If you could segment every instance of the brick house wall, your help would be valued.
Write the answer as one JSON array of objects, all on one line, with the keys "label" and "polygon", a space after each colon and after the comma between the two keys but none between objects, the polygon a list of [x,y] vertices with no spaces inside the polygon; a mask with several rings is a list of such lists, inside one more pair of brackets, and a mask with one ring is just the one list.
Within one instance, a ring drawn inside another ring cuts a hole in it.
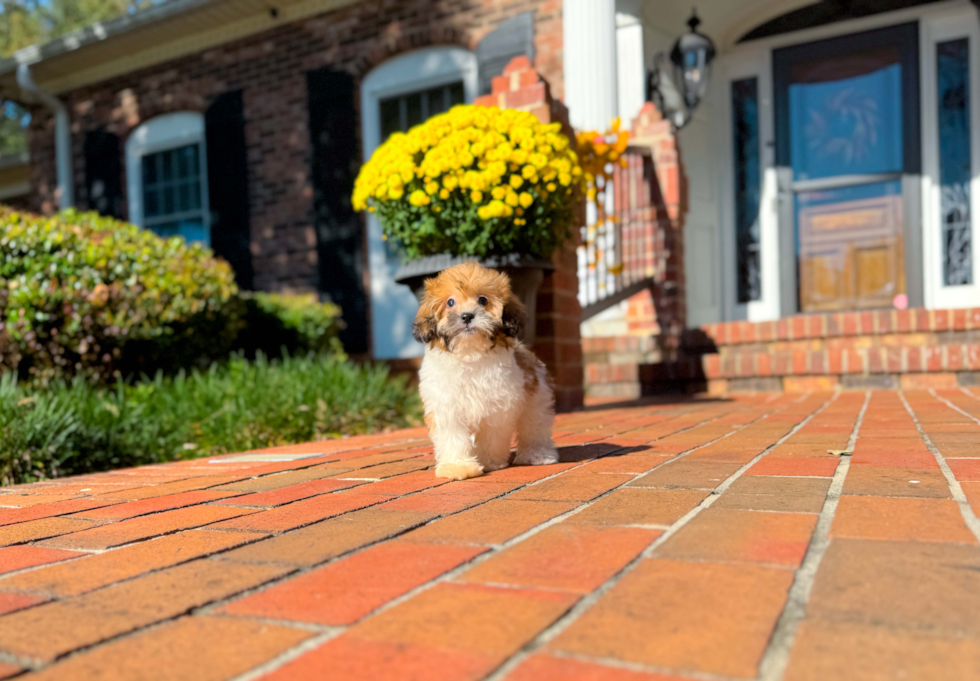
[{"label": "brick house wall", "polygon": [[[78,207],[87,208],[83,146],[86,132],[103,128],[119,136],[123,146],[132,129],[156,115],[179,111],[203,112],[215,95],[234,90],[243,90],[246,143],[249,161],[250,223],[255,288],[270,290],[314,290],[317,284],[316,237],[312,216],[311,148],[308,124],[306,72],[327,66],[350,73],[357,82],[376,65],[397,54],[426,46],[451,44],[473,49],[482,37],[506,19],[523,12],[534,12],[535,68],[549,84],[555,97],[563,95],[561,0],[371,0],[283,27],[62,94],[71,114],[76,200]],[[35,107],[30,128],[32,209],[49,214],[55,209],[54,121],[45,109]]]}]

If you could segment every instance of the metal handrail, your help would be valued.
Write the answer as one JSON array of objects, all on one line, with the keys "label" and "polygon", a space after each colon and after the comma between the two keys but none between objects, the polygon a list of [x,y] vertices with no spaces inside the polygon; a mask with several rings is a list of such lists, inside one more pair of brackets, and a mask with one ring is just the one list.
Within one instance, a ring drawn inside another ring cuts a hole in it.
[{"label": "metal handrail", "polygon": [[614,168],[612,180],[607,183],[601,178],[597,179],[599,192],[595,200],[587,202],[586,223],[581,229],[582,239],[578,251],[579,300],[585,320],[639,292],[653,287],[663,267],[663,236],[667,218],[657,185],[650,150],[645,147],[629,147],[624,154],[625,165]]}]

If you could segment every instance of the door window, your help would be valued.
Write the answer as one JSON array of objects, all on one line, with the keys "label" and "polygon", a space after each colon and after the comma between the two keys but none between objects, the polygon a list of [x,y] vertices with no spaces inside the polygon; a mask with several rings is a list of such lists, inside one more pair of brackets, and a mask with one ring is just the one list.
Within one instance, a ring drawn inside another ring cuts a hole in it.
[{"label": "door window", "polygon": [[734,153],[736,258],[737,262],[737,299],[740,304],[761,299],[761,246],[760,223],[761,177],[759,133],[758,80],[754,77],[732,82],[732,102]]},{"label": "door window", "polygon": [[938,124],[939,140],[940,208],[943,267],[943,285],[948,286],[960,286],[973,284],[971,201],[971,147],[969,85],[969,44],[967,38],[937,43]]}]

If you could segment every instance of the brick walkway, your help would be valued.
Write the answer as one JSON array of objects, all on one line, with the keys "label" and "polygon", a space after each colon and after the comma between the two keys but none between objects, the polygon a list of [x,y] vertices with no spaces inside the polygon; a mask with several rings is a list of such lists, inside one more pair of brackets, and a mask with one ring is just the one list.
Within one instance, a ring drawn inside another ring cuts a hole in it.
[{"label": "brick walkway", "polygon": [[563,462],[554,466],[513,468],[470,481],[448,483],[433,478],[431,451],[422,429],[290,447],[255,455],[176,463],[3,489],[0,507],[0,679],[34,669],[33,679],[270,679],[503,679],[525,681],[544,679],[658,681],[685,679],[980,679],[980,392],[888,392],[754,396],[587,411],[559,417],[556,429]]}]

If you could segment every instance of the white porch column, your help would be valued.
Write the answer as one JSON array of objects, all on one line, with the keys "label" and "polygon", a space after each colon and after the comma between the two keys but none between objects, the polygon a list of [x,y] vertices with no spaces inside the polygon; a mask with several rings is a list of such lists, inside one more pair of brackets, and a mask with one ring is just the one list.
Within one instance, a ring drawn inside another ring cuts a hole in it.
[{"label": "white porch column", "polygon": [[644,49],[644,30],[641,19],[642,0],[616,0],[618,93],[618,114],[622,120],[623,127],[629,129],[633,119],[637,116],[646,99],[646,69]]},{"label": "white porch column", "polygon": [[563,47],[565,94],[564,102],[569,110],[570,122],[575,129],[605,130],[618,111],[618,80],[617,71],[616,0],[563,0]]}]

